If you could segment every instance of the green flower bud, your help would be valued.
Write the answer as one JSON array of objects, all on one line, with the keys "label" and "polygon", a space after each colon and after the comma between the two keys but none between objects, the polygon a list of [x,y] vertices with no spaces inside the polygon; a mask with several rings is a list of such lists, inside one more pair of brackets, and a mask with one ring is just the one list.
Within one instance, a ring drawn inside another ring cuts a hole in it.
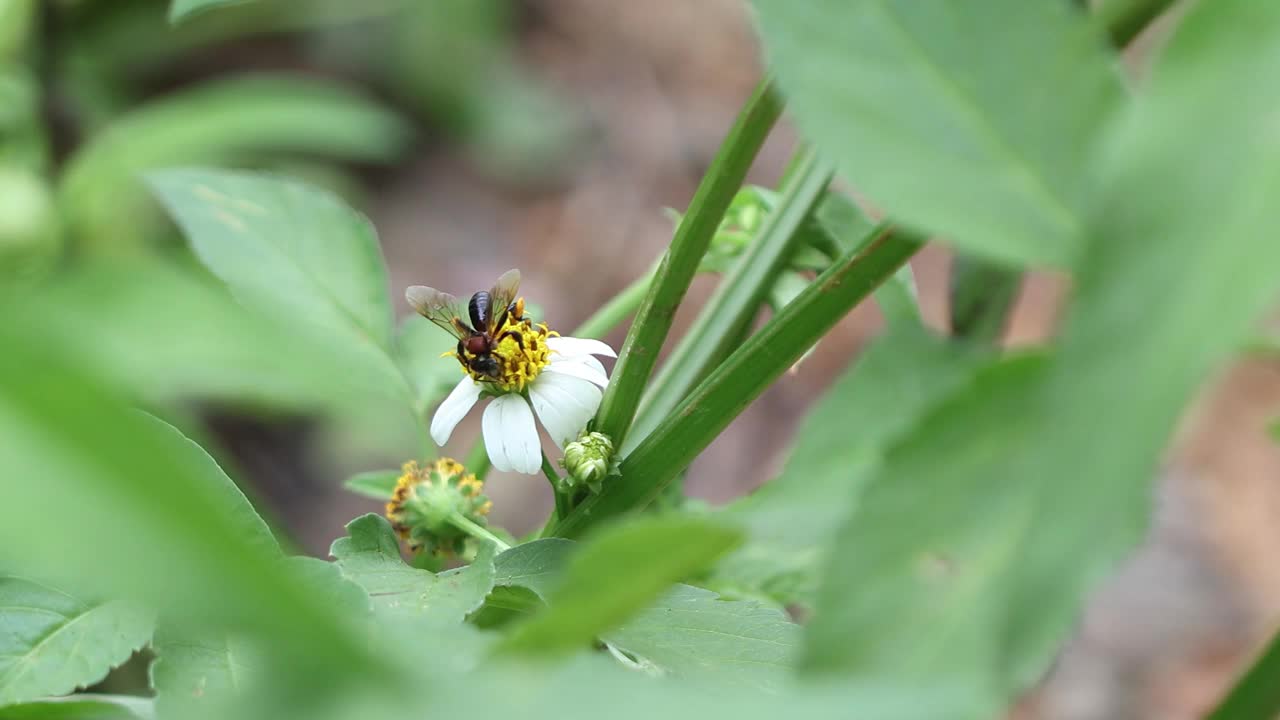
[{"label": "green flower bud", "polygon": [[437,556],[461,554],[470,535],[457,525],[458,516],[483,528],[486,523],[485,518],[493,503],[482,493],[483,483],[472,474],[467,474],[463,466],[451,458],[441,458],[422,467],[415,461],[406,462],[392,497],[386,507],[386,516],[413,553],[425,552]]},{"label": "green flower bud", "polygon": [[594,492],[599,492],[603,481],[607,476],[616,472],[617,461],[614,456],[614,446],[609,436],[596,432],[588,432],[581,435],[578,440],[566,445],[562,465],[569,474],[562,480],[570,491],[584,484]]}]

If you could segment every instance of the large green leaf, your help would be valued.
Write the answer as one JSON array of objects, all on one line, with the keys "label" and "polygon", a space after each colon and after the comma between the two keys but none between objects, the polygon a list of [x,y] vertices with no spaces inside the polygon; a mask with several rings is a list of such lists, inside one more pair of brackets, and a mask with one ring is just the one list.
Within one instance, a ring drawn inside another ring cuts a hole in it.
[{"label": "large green leaf", "polygon": [[78,694],[72,696],[48,698],[15,705],[0,707],[0,720],[153,720],[155,716],[152,699],[120,695]]},{"label": "large green leaf", "polygon": [[741,537],[732,530],[705,520],[673,516],[644,519],[609,528],[598,535],[573,554],[551,588],[544,591],[549,607],[515,629],[505,642],[505,649],[531,654],[557,654],[583,647],[613,629],[649,605],[679,580],[703,569],[738,543]]},{"label": "large green leaf", "polygon": [[[85,357],[96,374],[152,403],[194,397],[242,401],[262,405],[309,409],[324,405],[351,404],[360,399],[333,379],[345,377],[345,368],[331,356],[326,344],[298,330],[291,323],[272,320],[238,305],[223,288],[191,272],[158,261],[75,268],[61,274],[11,309],[11,320],[24,322],[26,331],[42,335],[69,357]],[[306,362],[284,363],[282,357],[307,357]]]},{"label": "large green leaf", "polygon": [[399,478],[402,473],[397,470],[387,470],[385,471],[370,471],[359,473],[347,479],[344,483],[345,488],[357,494],[377,500],[386,501],[391,498]]},{"label": "large green leaf", "polygon": [[[150,175],[152,186],[185,232],[200,259],[250,308],[295,323],[299,328],[328,339],[332,353],[350,363],[345,382],[407,397],[409,390],[391,355],[393,321],[386,273],[375,233],[370,223],[328,193],[287,180],[257,174],[210,170],[169,170]],[[282,358],[284,362],[307,363],[307,357]]]},{"label": "large green leaf", "polygon": [[1274,242],[1268,199],[1280,192],[1280,149],[1273,122],[1280,110],[1280,6],[1237,0],[1200,4],[1187,15],[1149,89],[1115,125],[1098,183],[1098,206],[1090,215],[1092,243],[1083,259],[1061,351],[1048,363],[1014,361],[984,374],[968,393],[936,412],[894,450],[841,531],[809,633],[805,665],[811,670],[916,679],[922,687],[940,680],[962,680],[989,692],[993,708],[1040,675],[1078,613],[1082,597],[1142,535],[1158,461],[1184,406],[1213,369],[1232,355],[1279,288],[1280,245]]},{"label": "large green leaf", "polygon": [[117,118],[68,160],[58,197],[71,232],[90,249],[103,250],[134,246],[155,238],[162,219],[141,182],[143,172],[159,168],[200,164],[248,163],[261,165],[263,158],[295,153],[368,161],[393,160],[410,134],[403,120],[366,97],[340,84],[303,76],[253,75],[222,80],[153,101]]},{"label": "large green leaf", "polygon": [[339,662],[357,673],[373,662],[333,603],[310,591],[255,534],[261,530],[255,519],[229,511],[239,501],[215,481],[206,455],[171,428],[131,409],[68,361],[83,359],[54,352],[35,334],[16,335],[4,322],[0,326],[0,425],[0,434],[6,438],[0,461],[0,564],[19,574],[36,570],[74,592],[162,607],[173,618],[197,618],[209,628],[233,625],[266,633],[275,652],[316,665]]},{"label": "large green leaf", "polygon": [[155,636],[153,648],[157,656],[150,669],[151,684],[156,693],[156,709],[161,719],[189,717],[208,703],[224,703],[244,693],[249,685],[268,672],[260,647],[250,639],[236,635],[162,626]]},{"label": "large green leaf", "polygon": [[1020,264],[1067,263],[1081,241],[1089,180],[1088,164],[1096,134],[1121,93],[1113,62],[1081,12],[1064,2],[1012,0],[921,2],[914,0],[756,0],[767,55],[801,131],[836,161],[840,171],[897,221],[948,238],[969,251]]},{"label": "large green leaf", "polygon": [[723,509],[724,518],[741,524],[748,533],[747,543],[717,565],[710,579],[715,587],[741,594],[763,594],[784,602],[810,602],[818,580],[818,570],[834,532],[869,478],[873,476],[888,448],[914,429],[920,419],[964,386],[989,359],[988,354],[944,340],[917,325],[907,323],[877,340],[817,403],[797,430],[795,443],[781,474],[751,495]]},{"label": "large green leaf", "polygon": [[111,668],[125,660],[151,637],[153,622],[152,614],[121,602],[87,601],[47,585],[11,576],[0,576],[0,705],[22,702],[48,695],[61,695],[101,680]]},{"label": "large green leaf", "polygon": [[405,376],[409,379],[414,391],[414,410],[420,415],[446,396],[462,376],[457,362],[451,358],[442,357],[443,353],[450,351],[456,343],[456,339],[434,323],[415,314],[407,317],[402,321],[396,337],[395,356]]}]

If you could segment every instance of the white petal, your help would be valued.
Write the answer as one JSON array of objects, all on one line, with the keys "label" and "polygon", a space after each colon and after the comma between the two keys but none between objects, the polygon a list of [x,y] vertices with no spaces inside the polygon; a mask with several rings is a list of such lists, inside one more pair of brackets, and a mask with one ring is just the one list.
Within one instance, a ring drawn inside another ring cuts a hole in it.
[{"label": "white petal", "polygon": [[446,444],[456,426],[475,404],[481,395],[482,387],[470,377],[465,375],[437,409],[432,419],[430,432],[434,441],[441,446]]},{"label": "white petal", "polygon": [[496,398],[486,409],[483,417],[482,428],[487,450],[494,467],[502,471],[512,470],[527,474],[536,474],[541,468],[541,450],[537,429],[531,409],[522,396],[515,394],[509,394]]},{"label": "white petal", "polygon": [[539,418],[557,446],[562,449],[566,442],[575,440],[598,409],[602,396],[602,391],[589,381],[568,375],[544,373],[538,376],[530,387],[530,398]]},{"label": "white petal", "polygon": [[[571,376],[586,380],[602,388],[606,387],[608,383],[608,378],[601,365],[592,357],[588,355],[573,358],[553,359],[544,370]],[[589,365],[585,360],[591,360],[596,366]]]},{"label": "white petal", "polygon": [[604,342],[598,340],[568,337],[551,337],[546,340],[548,347],[563,356],[570,357],[589,355],[599,355],[617,358],[616,352]]}]

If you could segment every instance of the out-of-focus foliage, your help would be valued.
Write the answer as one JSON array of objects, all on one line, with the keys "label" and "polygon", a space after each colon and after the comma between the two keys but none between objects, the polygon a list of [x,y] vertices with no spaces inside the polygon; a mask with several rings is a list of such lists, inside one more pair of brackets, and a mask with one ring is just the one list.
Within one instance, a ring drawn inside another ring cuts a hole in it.
[{"label": "out-of-focus foliage", "polygon": [[[446,517],[478,547],[437,573],[405,560],[393,525],[374,514],[352,520],[327,559],[292,557],[230,475],[173,424],[191,426],[191,400],[334,414],[421,458],[402,430],[420,432],[458,370],[437,357],[456,341],[420,317],[398,322],[373,226],[334,193],[272,173],[168,167],[145,176],[190,246],[190,255],[161,251],[168,230],[147,220],[140,173],[162,165],[232,162],[262,170],[296,153],[362,161],[393,159],[407,140],[403,118],[426,106],[484,147],[556,148],[529,110],[548,100],[497,47],[509,19],[505,3],[174,2],[172,31],[154,3],[63,2],[36,16],[30,3],[0,3],[13,25],[0,34],[0,167],[0,253],[6,279],[0,305],[0,718],[300,718],[506,716],[531,718],[840,717],[973,719],[997,716],[1047,668],[1091,587],[1142,536],[1156,467],[1181,412],[1205,377],[1240,348],[1280,287],[1269,200],[1279,194],[1280,5],[1243,0],[1204,1],[1189,10],[1146,84],[1124,90],[1099,31],[1068,3],[759,0],[761,34],[779,85],[758,91],[704,184],[704,199],[685,218],[717,252],[672,252],[644,300],[626,349],[656,356],[671,316],[700,265],[724,262],[729,283],[698,322],[718,352],[699,354],[676,399],[594,495],[564,497],[541,535],[521,542],[469,519]],[[724,509],[699,513],[651,507],[705,446],[855,304],[874,296],[888,329],[811,412],[777,481]],[[1047,348],[1001,354],[990,330],[944,339],[923,326],[905,261],[923,244],[908,227],[939,233],[976,260],[1013,270],[1049,263],[1071,274],[1074,286],[1065,330]],[[130,110],[129,69],[255,32],[335,34],[356,17],[384,32],[386,47],[352,49],[349,61],[389,52],[376,77],[405,104],[397,111],[318,79],[225,79]],[[729,199],[777,114],[784,96],[809,144],[782,188]],[[34,44],[86,41],[51,71],[84,140],[68,153],[44,114],[47,73]],[[103,694],[52,698],[89,685],[145,645],[154,701]],[[1267,716],[1275,664],[1269,652],[1218,716],[1232,720]],[[876,225],[846,195],[828,193],[828,162],[890,216]],[[395,492],[394,471],[357,474],[347,487],[382,500]],[[649,385],[648,369],[612,378],[637,403]],[[135,48],[121,39],[154,22],[156,43]],[[756,333],[745,322],[771,300],[778,312]],[[507,87],[522,88],[517,110],[495,111]],[[636,431],[629,409],[611,418],[621,432]],[[419,58],[440,74],[416,76],[406,58]],[[53,18],[69,35],[35,33]]]}]

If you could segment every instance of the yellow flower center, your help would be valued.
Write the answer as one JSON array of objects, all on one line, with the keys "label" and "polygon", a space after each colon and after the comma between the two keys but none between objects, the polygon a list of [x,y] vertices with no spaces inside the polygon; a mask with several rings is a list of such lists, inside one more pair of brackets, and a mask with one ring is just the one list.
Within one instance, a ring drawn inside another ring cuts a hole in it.
[{"label": "yellow flower center", "polygon": [[508,315],[501,327],[491,335],[493,342],[489,356],[496,362],[497,376],[484,373],[469,352],[459,359],[465,372],[478,382],[484,382],[504,392],[523,392],[550,362],[551,351],[546,342],[548,338],[558,336],[556,332],[550,330],[545,323],[534,323],[528,318],[516,320]]}]

